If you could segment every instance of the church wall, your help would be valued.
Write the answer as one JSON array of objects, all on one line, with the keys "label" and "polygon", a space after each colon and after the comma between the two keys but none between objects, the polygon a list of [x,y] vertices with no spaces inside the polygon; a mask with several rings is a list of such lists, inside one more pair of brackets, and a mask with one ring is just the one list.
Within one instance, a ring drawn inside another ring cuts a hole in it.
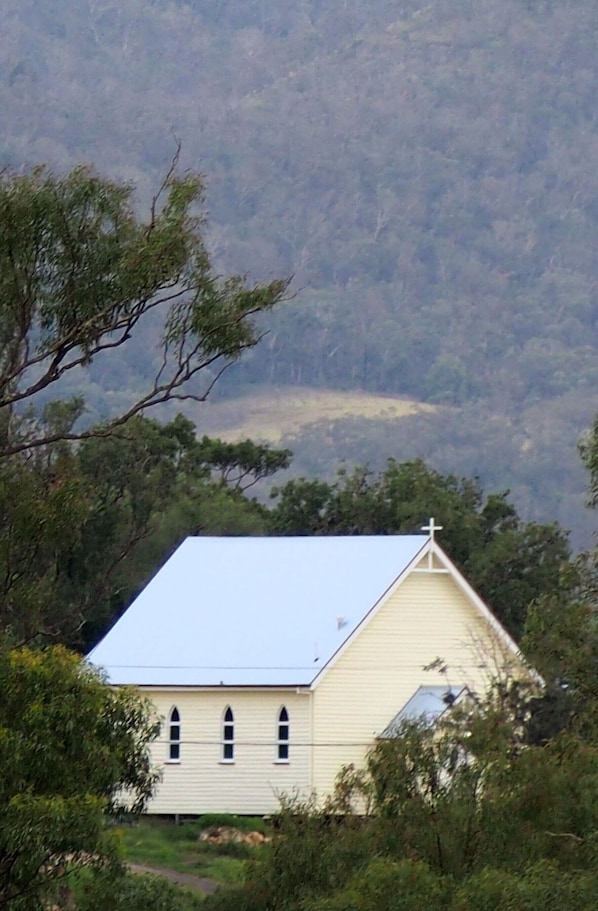
[{"label": "church wall", "polygon": [[[163,721],[160,737],[151,749],[154,762],[161,767],[163,778],[147,812],[159,814],[198,814],[209,813],[268,814],[278,810],[280,792],[300,791],[306,796],[310,788],[309,744],[311,740],[310,725],[310,693],[293,690],[199,690],[174,688],[167,690],[146,690]],[[288,764],[278,761],[277,736],[278,715],[283,705],[288,711],[290,740]],[[223,715],[227,706],[232,708],[234,720],[234,762],[223,762],[222,751]],[[173,706],[177,707],[180,717],[180,762],[169,762],[168,720]]]},{"label": "church wall", "polygon": [[[496,634],[447,572],[414,571],[392,592],[378,611],[345,648],[316,684],[314,695],[314,787],[320,795],[332,790],[336,774],[343,764],[363,765],[367,751],[374,743],[376,738],[421,685],[467,685],[478,693],[486,691],[491,677],[505,660],[504,646],[500,648]],[[441,660],[445,673],[438,668],[424,670],[437,659]]]}]

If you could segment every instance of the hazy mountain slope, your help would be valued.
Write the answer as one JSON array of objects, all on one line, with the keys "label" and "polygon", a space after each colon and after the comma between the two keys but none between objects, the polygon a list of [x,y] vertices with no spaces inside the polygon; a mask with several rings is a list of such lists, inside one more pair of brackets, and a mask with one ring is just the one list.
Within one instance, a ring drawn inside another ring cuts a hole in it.
[{"label": "hazy mountain slope", "polygon": [[[248,236],[269,247],[263,261],[296,273],[299,284],[327,290],[312,297],[308,311],[282,322],[272,379],[311,378],[317,382],[348,383],[454,401],[497,393],[514,401],[530,395],[545,397],[596,381],[595,263],[597,175],[586,170],[597,136],[591,92],[596,82],[593,23],[572,17],[567,5],[542,19],[523,14],[521,4],[502,4],[499,17],[494,3],[456,4],[436,3],[422,16],[411,17],[321,60],[270,88],[235,114],[239,135],[247,135],[258,149],[258,160],[267,161],[270,193],[258,191],[259,211],[237,213],[248,224]],[[270,149],[268,123],[285,124],[280,142]],[[309,352],[294,341],[309,328]]]},{"label": "hazy mountain slope", "polygon": [[[575,427],[584,423],[587,406],[570,393],[547,404],[541,402],[522,409],[519,414],[489,413],[483,401],[462,406],[432,406],[375,394],[308,389],[304,387],[251,387],[237,397],[224,399],[216,397],[189,410],[201,432],[234,440],[249,438],[292,449],[294,460],[286,476],[314,476],[332,481],[340,468],[368,465],[372,471],[383,470],[389,457],[402,461],[424,456],[440,472],[465,477],[480,476],[487,491],[509,490],[511,499],[529,520],[555,521],[572,530],[571,541],[576,550],[589,545],[596,517],[584,507],[587,479],[572,440]],[[273,479],[276,486],[283,482],[280,475]]]},{"label": "hazy mountain slope", "polygon": [[[475,444],[486,415],[492,414],[512,443],[509,460],[514,486],[533,496],[534,476],[562,478],[536,508],[562,512],[557,497],[582,499],[580,473],[566,490],[578,433],[592,418],[598,385],[598,171],[594,164],[598,142],[596,111],[598,8],[586,0],[471,0],[376,0],[361,4],[335,0],[209,0],[127,3],[5,0],[0,65],[0,104],[5,118],[0,160],[15,167],[44,160],[61,169],[85,159],[105,171],[134,180],[146,196],[181,139],[184,165],[202,168],[207,178],[212,249],[221,267],[257,274],[294,274],[298,298],[272,320],[269,339],[235,371],[229,384],[263,381],[388,392],[465,407],[457,424],[441,430],[444,457],[495,480],[495,450]],[[415,421],[409,443],[423,456],[430,454],[431,435]],[[532,416],[539,402],[543,420],[558,428],[559,446]],[[120,374],[134,385],[136,373],[124,364]],[[357,451],[346,434],[347,457]]]}]

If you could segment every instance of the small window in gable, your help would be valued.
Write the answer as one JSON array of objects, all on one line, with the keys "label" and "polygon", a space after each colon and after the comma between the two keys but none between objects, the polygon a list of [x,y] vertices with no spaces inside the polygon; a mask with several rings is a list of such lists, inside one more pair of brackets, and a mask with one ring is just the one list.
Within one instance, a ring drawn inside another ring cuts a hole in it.
[{"label": "small window in gable", "polygon": [[283,706],[279,713],[277,731],[277,760],[280,762],[287,762],[289,759],[289,717],[286,707]]},{"label": "small window in gable", "polygon": [[225,711],[223,718],[222,747],[222,761],[234,761],[234,718],[232,710],[229,705]]},{"label": "small window in gable", "polygon": [[168,750],[169,761],[174,762],[180,761],[181,733],[180,716],[177,708],[173,707],[170,714],[169,721],[169,727]]}]

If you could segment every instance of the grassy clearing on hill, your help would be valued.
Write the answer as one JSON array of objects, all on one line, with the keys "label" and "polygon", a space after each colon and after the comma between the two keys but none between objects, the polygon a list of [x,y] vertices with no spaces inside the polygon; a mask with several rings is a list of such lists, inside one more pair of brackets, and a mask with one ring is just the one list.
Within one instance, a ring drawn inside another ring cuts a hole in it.
[{"label": "grassy clearing on hill", "polygon": [[247,438],[278,444],[284,437],[298,434],[307,427],[322,421],[334,421],[345,418],[374,418],[391,422],[421,412],[434,412],[436,407],[408,399],[357,392],[348,392],[300,387],[272,387],[256,386],[241,396],[224,401],[210,400],[200,405],[196,412],[189,415],[196,420],[199,434],[206,434],[230,441],[236,441]]},{"label": "grassy clearing on hill", "polygon": [[263,848],[235,842],[215,844],[200,840],[201,832],[214,826],[228,826],[245,831],[267,832],[267,827],[263,820],[231,817],[205,816],[193,821],[184,821],[177,825],[174,821],[149,817],[144,818],[134,825],[120,828],[126,862],[160,869],[168,869],[210,879],[220,883],[238,883],[242,878],[246,861]]}]

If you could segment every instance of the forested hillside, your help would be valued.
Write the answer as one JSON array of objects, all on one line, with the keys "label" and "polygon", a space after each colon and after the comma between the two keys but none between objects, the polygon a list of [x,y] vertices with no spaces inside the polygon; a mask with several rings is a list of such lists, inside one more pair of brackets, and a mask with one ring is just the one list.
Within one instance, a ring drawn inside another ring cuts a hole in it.
[{"label": "forested hillside", "polygon": [[[583,478],[574,452],[580,431],[592,422],[598,384],[597,289],[598,193],[596,105],[598,9],[586,0],[475,0],[346,3],[341,0],[209,0],[49,3],[7,1],[0,61],[0,103],[5,116],[0,161],[15,168],[45,161],[58,169],[91,160],[105,173],[132,180],[148,193],[182,141],[182,162],[206,174],[211,248],[219,268],[263,277],[293,275],[296,300],[268,319],[269,336],[230,376],[225,391],[232,395],[239,384],[280,383],[384,392],[450,406],[453,411],[411,420],[372,449],[381,426],[319,428],[314,435],[351,461],[423,455],[443,470],[481,474],[486,486],[512,486],[526,513],[582,527]],[[128,388],[137,382],[137,368],[125,363],[109,377],[95,375],[95,384]]]}]

